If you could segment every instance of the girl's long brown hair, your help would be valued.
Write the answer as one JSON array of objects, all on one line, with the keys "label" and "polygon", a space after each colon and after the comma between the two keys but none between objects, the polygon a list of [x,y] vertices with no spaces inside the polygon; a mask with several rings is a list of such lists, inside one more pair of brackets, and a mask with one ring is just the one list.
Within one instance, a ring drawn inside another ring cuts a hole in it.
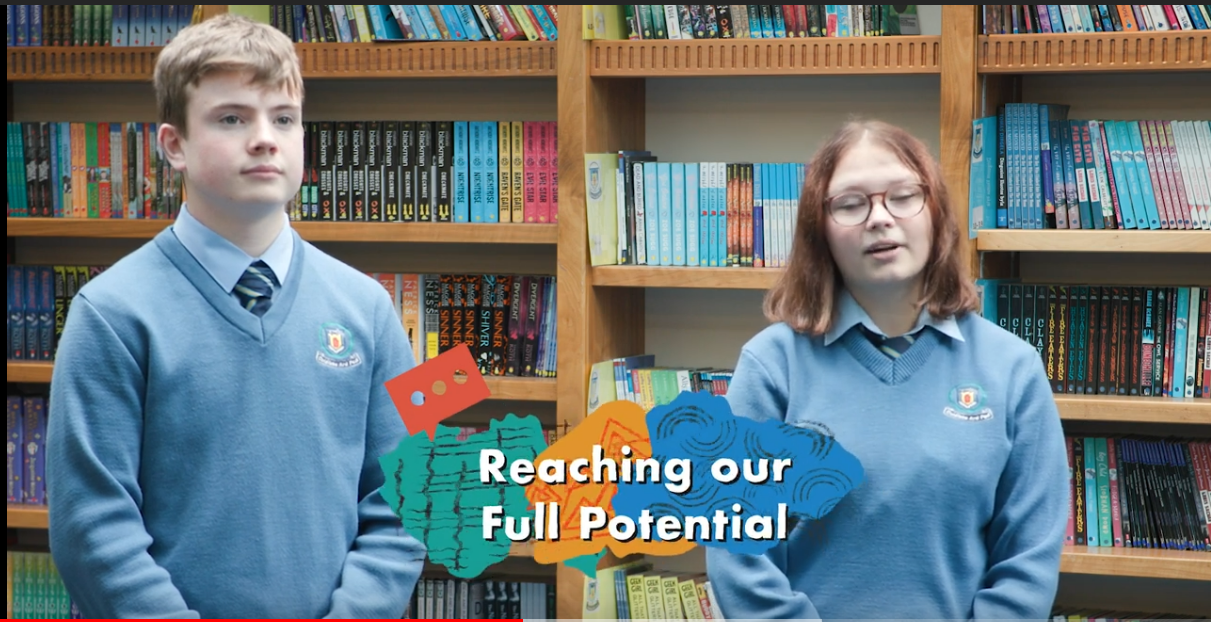
[{"label": "girl's long brown hair", "polygon": [[919,177],[926,188],[927,204],[933,222],[930,255],[924,269],[921,305],[937,318],[958,315],[978,309],[978,296],[966,269],[964,245],[938,165],[922,142],[901,128],[880,121],[851,121],[840,128],[816,154],[808,165],[799,203],[795,234],[787,266],[777,282],[765,295],[764,312],[769,321],[786,323],[795,331],[816,336],[826,333],[833,323],[834,304],[844,284],[826,239],[826,192],[839,160],[853,146],[865,138],[888,149]]}]

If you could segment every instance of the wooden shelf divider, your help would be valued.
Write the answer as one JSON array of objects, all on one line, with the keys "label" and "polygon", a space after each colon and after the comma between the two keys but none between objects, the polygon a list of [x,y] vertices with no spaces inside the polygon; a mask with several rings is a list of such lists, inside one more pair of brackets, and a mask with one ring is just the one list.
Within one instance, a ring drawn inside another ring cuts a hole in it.
[{"label": "wooden shelf divider", "polygon": [[[555,41],[437,41],[400,43],[296,43],[304,79],[506,78],[533,77],[554,78],[556,74]],[[150,83],[161,47],[93,47],[45,46],[45,47],[7,47],[7,76],[9,82],[57,81]]]},{"label": "wooden shelf divider", "polygon": [[590,72],[591,77],[647,77],[854,74],[939,74],[940,36],[890,36],[885,37],[761,39],[637,40],[597,40],[592,42],[589,52]]},{"label": "wooden shelf divider", "polygon": [[[496,400],[530,401],[541,402],[554,402],[556,397],[557,380],[546,378],[484,376],[484,380],[489,387],[490,395],[489,399]],[[19,383],[42,384],[51,382],[54,363],[41,361],[9,361],[7,366],[7,383]]]},{"label": "wooden shelf divider", "polygon": [[1035,73],[1052,73],[1202,71],[1211,70],[1211,30],[1187,31],[1025,34],[1009,35],[979,35],[977,43],[977,72],[985,74],[1002,73],[1018,74]]},{"label": "wooden shelf divider", "polygon": [[[297,221],[290,223],[303,238],[313,242],[389,242],[503,244],[534,245],[555,245],[558,236],[557,226],[553,224],[395,222],[332,222]],[[164,219],[34,218],[17,217],[7,219],[8,237],[60,237],[150,239],[174,221]]]},{"label": "wooden shelf divider", "polygon": [[766,290],[773,286],[783,271],[775,268],[722,268],[688,267],[624,266],[599,266],[591,269],[593,285],[613,287],[645,287],[723,289],[751,289]]},{"label": "wooden shelf divider", "polygon": [[1211,233],[1206,231],[1186,230],[1031,230],[985,229],[978,231],[977,246],[978,251],[1008,251],[1069,252],[1152,253],[1211,254]]},{"label": "wooden shelf divider", "polygon": [[1211,553],[1199,551],[1184,551],[1153,549],[1073,546],[1065,548],[1061,561],[1061,573],[1127,577],[1211,581]]}]

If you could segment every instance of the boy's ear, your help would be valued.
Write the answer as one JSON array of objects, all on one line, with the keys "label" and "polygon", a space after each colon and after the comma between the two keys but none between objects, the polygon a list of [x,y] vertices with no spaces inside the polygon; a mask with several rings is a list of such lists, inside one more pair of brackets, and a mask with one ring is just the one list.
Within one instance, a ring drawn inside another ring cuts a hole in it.
[{"label": "boy's ear", "polygon": [[157,137],[162,153],[175,171],[186,172],[186,165],[183,144],[186,139],[180,130],[173,125],[165,123],[158,126]]}]

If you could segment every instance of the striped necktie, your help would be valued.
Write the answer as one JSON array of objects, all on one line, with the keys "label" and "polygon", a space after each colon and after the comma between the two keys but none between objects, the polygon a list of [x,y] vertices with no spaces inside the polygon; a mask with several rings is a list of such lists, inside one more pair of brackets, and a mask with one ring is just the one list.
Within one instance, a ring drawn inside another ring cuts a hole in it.
[{"label": "striped necktie", "polygon": [[900,337],[890,338],[872,331],[864,325],[859,324],[859,328],[867,337],[871,341],[873,345],[890,358],[897,359],[906,352],[911,345],[915,342],[916,338],[915,334],[907,334]]},{"label": "striped necktie", "polygon": [[234,291],[243,307],[259,317],[264,315],[271,305],[271,298],[275,281],[275,277],[272,271],[264,261],[258,260],[247,268],[235,286]]}]

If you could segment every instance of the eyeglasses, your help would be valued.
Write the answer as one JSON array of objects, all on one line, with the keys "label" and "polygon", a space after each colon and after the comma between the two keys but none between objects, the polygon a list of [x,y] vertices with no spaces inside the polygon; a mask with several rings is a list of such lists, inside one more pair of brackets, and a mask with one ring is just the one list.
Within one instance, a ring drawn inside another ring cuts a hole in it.
[{"label": "eyeglasses", "polygon": [[826,199],[827,209],[831,218],[840,226],[855,226],[865,223],[869,217],[876,197],[881,197],[883,205],[892,216],[898,219],[910,218],[920,213],[925,204],[926,190],[925,185],[918,183],[904,183],[895,185],[883,192],[875,193],[848,192]]}]

